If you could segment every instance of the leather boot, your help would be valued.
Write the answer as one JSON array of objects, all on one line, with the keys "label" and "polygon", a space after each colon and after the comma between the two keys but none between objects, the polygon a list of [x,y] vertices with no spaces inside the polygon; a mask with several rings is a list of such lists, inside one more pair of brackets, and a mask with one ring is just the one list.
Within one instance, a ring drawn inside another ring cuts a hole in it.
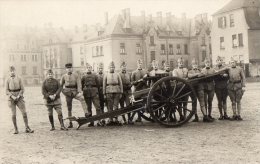
[{"label": "leather boot", "polygon": [[197,114],[195,114],[195,117],[192,122],[199,122],[199,118]]},{"label": "leather boot", "polygon": [[49,120],[51,125],[51,129],[49,130],[51,131],[55,130],[54,123],[53,115],[49,115]]}]

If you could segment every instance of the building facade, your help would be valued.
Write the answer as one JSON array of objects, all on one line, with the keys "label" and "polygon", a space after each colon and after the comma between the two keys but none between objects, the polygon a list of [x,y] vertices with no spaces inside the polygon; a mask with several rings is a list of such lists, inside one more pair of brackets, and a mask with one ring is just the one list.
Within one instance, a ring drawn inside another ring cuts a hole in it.
[{"label": "building facade", "polygon": [[260,19],[259,12],[260,2],[257,0],[233,0],[225,6],[214,14],[213,17],[212,31],[211,35],[212,39],[212,58],[214,63],[217,56],[221,56],[227,64],[230,61],[231,57],[237,60],[244,67],[246,76],[259,76],[260,72],[260,49],[258,45],[260,42]]}]

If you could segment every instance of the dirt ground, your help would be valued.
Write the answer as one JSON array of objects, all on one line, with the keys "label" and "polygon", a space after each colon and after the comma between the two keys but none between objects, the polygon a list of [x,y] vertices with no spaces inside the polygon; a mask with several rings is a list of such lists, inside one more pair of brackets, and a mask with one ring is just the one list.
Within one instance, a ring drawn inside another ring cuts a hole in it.
[{"label": "dirt ground", "polygon": [[[28,134],[24,133],[24,125],[20,111],[17,116],[20,134],[16,135],[13,134],[13,126],[11,120],[11,112],[7,106],[6,97],[2,88],[0,99],[1,104],[0,127],[0,163],[9,164],[23,163],[26,164],[46,163],[50,164],[91,163],[260,163],[260,83],[249,83],[242,102],[243,109],[242,114],[244,121],[240,122],[236,121],[218,121],[208,124],[200,122],[198,123],[189,123],[179,128],[165,128],[154,123],[146,122],[143,124],[137,124],[133,126],[109,127],[99,127],[89,128],[84,126],[79,130],[74,129],[67,131],[56,130],[51,132],[46,109],[44,105],[40,91],[40,87],[26,87],[25,98],[27,104],[27,108],[30,126],[35,130],[35,134]],[[81,116],[83,112],[76,100],[74,103],[74,115]],[[216,119],[219,116],[215,97],[213,105],[213,115]],[[55,112],[55,120],[56,128],[59,129],[57,115]],[[228,111],[231,116],[230,100],[228,101]],[[63,109],[64,115],[67,115],[65,103]],[[65,100],[63,96],[63,104]]]}]

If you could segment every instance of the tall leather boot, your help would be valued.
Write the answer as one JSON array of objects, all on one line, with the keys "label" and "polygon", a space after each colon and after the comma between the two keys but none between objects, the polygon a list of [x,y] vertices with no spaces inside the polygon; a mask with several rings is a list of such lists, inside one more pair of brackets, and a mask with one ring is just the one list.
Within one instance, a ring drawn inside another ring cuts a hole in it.
[{"label": "tall leather boot", "polygon": [[51,131],[55,130],[54,124],[54,120],[53,115],[49,115],[49,119],[51,126],[50,132]]},{"label": "tall leather boot", "polygon": [[19,134],[17,125],[16,116],[14,114],[12,117],[12,120],[15,130],[14,134],[18,134],[18,132]]},{"label": "tall leather boot", "polygon": [[63,117],[62,115],[58,115],[58,117],[61,127],[60,129],[63,130],[69,130],[64,126]]}]

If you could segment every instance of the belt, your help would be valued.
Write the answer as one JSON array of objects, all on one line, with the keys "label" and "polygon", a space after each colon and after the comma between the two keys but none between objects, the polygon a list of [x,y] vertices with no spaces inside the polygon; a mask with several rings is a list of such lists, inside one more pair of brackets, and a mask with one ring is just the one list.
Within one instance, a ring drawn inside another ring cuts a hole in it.
[{"label": "belt", "polygon": [[108,84],[108,86],[116,86],[120,84],[118,84]]},{"label": "belt", "polygon": [[230,83],[234,83],[234,84],[243,82],[240,80],[236,80],[238,81],[229,81]]},{"label": "belt", "polygon": [[77,86],[65,86],[65,88],[77,88]]},{"label": "belt", "polygon": [[17,92],[21,91],[21,89],[11,90],[9,88],[9,92]]},{"label": "belt", "polygon": [[84,87],[97,87],[97,85],[84,85]]}]

